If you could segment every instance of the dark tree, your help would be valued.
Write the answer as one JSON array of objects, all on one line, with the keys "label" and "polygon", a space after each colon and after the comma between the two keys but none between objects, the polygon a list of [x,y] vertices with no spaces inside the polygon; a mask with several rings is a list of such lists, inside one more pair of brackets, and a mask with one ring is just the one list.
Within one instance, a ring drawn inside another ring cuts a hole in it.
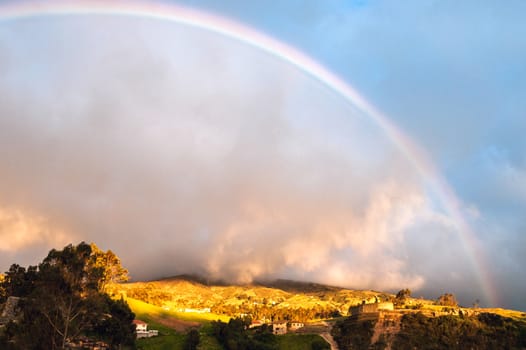
[{"label": "dark tree", "polygon": [[134,316],[125,302],[112,300],[101,291],[101,282],[104,278],[104,268],[97,264],[91,246],[83,242],[76,246],[68,245],[62,250],[53,249],[38,267],[30,267],[26,270],[18,265],[12,265],[1,285],[8,295],[23,297],[21,305],[22,317],[19,323],[12,328],[8,341],[14,348],[25,349],[66,349],[70,341],[81,335],[90,335],[99,340],[106,340],[114,349],[122,343],[134,346],[135,330],[132,323]]},{"label": "dark tree", "polygon": [[185,350],[196,350],[200,342],[200,337],[199,333],[196,329],[192,329],[187,335],[183,348]]},{"label": "dark tree", "polygon": [[312,350],[330,350],[331,348],[329,344],[325,341],[321,339],[315,339],[311,344],[311,346]]},{"label": "dark tree", "polygon": [[5,274],[3,278],[2,282],[0,282],[0,288],[2,291],[3,297],[6,298],[9,296],[24,297],[28,295],[33,291],[35,287],[35,283],[37,276],[37,266],[29,266],[27,270],[23,267],[17,264],[13,264],[10,268]]},{"label": "dark tree", "polygon": [[397,293],[395,298],[394,303],[397,306],[403,306],[408,298],[411,296],[411,290],[406,288],[401,290]]},{"label": "dark tree", "polygon": [[274,350],[278,348],[278,345],[275,337],[271,332],[268,327],[253,331],[248,331],[246,321],[240,318],[235,318],[226,323],[219,321],[212,322],[212,332],[220,344],[227,350]]},{"label": "dark tree", "polygon": [[458,303],[455,296],[453,294],[449,293],[445,293],[438,298],[436,302],[437,305],[447,306],[454,307],[458,306]]},{"label": "dark tree", "polygon": [[129,347],[134,347],[136,335],[135,327],[133,323],[135,316],[127,304],[123,299],[117,300],[112,299],[106,295],[102,295],[102,299],[101,302],[104,308],[104,312],[103,317],[99,317],[96,321],[93,330],[95,335],[106,341],[113,349],[117,349],[121,345],[125,345]]}]

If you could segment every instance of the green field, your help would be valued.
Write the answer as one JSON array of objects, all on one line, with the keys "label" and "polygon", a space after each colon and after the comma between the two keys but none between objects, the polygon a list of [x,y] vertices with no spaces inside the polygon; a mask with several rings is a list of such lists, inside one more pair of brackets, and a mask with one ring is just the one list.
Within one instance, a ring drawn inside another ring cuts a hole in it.
[{"label": "green field", "polygon": [[[219,315],[206,313],[187,313],[168,310],[134,299],[128,297],[127,302],[137,318],[147,322],[149,329],[157,329],[159,332],[159,336],[146,339],[141,339],[137,340],[137,347],[141,350],[182,350],[186,336],[183,332],[178,332],[170,327],[166,326],[166,321],[171,321],[175,322],[179,321],[199,324],[200,341],[199,349],[206,350],[221,350],[222,348],[215,338],[210,335],[210,330],[209,325],[211,321],[220,320],[228,323],[229,317],[223,315]],[[280,350],[309,350],[313,349],[311,345],[314,341],[318,341],[323,340],[320,336],[311,334],[289,334],[277,337]]]},{"label": "green field", "polygon": [[225,322],[229,321],[230,317],[224,315],[220,315],[209,313],[195,313],[179,312],[171,310],[167,310],[157,306],[153,305],[131,298],[127,298],[126,300],[138,319],[146,321],[154,321],[159,318],[161,319],[172,318],[184,321],[203,323],[207,323],[212,321],[219,320]]},{"label": "green field", "polygon": [[183,349],[183,345],[186,337],[184,333],[175,331],[174,329],[165,325],[169,321],[181,321],[189,323],[199,323],[201,342],[199,348],[205,350],[221,350],[222,348],[215,339],[208,334],[208,325],[211,321],[220,320],[228,323],[229,317],[223,315],[219,315],[208,313],[187,313],[168,310],[137,300],[131,298],[127,298],[127,302],[137,318],[148,323],[148,329],[159,329],[159,336],[146,339],[141,339],[137,340],[137,347],[141,350],[176,350]]},{"label": "green field", "polygon": [[326,344],[325,340],[321,336],[313,334],[288,334],[277,337],[280,350],[315,350],[312,346],[313,342],[322,342]]}]

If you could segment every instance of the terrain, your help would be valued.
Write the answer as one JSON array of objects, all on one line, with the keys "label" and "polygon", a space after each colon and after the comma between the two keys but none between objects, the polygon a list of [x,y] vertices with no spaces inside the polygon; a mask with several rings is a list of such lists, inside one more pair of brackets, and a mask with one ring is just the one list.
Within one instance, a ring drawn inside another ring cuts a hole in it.
[{"label": "terrain", "polygon": [[[423,348],[444,349],[469,347],[473,349],[499,348],[499,343],[510,349],[522,349],[526,347],[526,313],[512,310],[458,306],[453,294],[445,294],[434,300],[410,297],[410,290],[402,290],[397,294],[368,290],[353,290],[319,284],[286,280],[262,281],[247,285],[228,285],[222,282],[211,282],[195,276],[182,275],[154,281],[114,284],[109,291],[115,297],[125,298],[138,318],[144,319],[165,332],[168,341],[177,349],[177,344],[183,344],[184,338],[181,334],[193,329],[199,329],[201,344],[197,349],[229,349],[214,338],[211,324],[218,320],[225,322],[236,319],[251,321],[259,320],[261,325],[284,321],[305,323],[302,328],[277,336],[278,342],[276,349],[313,349],[322,336],[326,347],[330,343],[332,349],[388,349]],[[358,305],[379,305],[386,302],[392,303],[393,309],[353,314],[352,309]],[[139,340],[139,349],[160,349],[161,338]],[[179,343],[174,341],[179,336]]]},{"label": "terrain", "polygon": [[433,300],[412,297],[410,289],[402,289],[397,294],[368,290],[355,290],[313,283],[287,280],[259,281],[245,285],[230,285],[221,281],[211,281],[197,276],[183,275],[146,282],[127,282],[127,272],[114,252],[101,250],[95,245],[82,242],[75,246],[70,244],[61,250],[52,249],[39,265],[26,267],[15,264],[0,278],[0,348],[14,350],[43,349],[140,349],[147,350],[170,349],[252,350],[393,349],[526,349],[526,313],[512,310],[459,306],[453,293],[445,293]]},{"label": "terrain", "polygon": [[303,322],[311,320],[332,318],[347,315],[349,308],[364,301],[387,300],[394,298],[392,294],[374,291],[358,291],[312,283],[286,280],[279,280],[267,282],[258,282],[248,285],[205,284],[204,280],[193,276],[183,275],[155,281],[119,284],[113,285],[109,291],[114,297],[119,295],[143,301],[169,310],[182,312],[187,311],[206,312],[225,315],[232,317],[242,317],[249,316],[253,319],[273,321],[274,320],[295,320]]}]

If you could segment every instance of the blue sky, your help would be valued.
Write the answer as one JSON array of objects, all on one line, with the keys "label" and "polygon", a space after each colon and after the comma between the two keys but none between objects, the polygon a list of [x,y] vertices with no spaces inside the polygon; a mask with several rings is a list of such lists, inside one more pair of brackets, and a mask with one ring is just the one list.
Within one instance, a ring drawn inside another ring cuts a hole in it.
[{"label": "blue sky", "polygon": [[[476,208],[480,215],[473,224],[480,239],[497,251],[490,255],[497,284],[523,291],[526,286],[511,276],[521,275],[522,259],[519,246],[524,248],[526,192],[526,138],[522,136],[526,129],[526,47],[522,39],[526,31],[521,15],[526,8],[525,2],[515,1],[497,3],[486,1],[410,1],[406,2],[370,1],[296,1],[282,2],[278,5],[231,1],[224,2],[188,1],[182,3],[213,11],[249,24],[302,50],[322,63],[355,87],[428,151],[457,194],[466,205]],[[524,304],[525,300],[518,297],[513,301]]]},{"label": "blue sky", "polygon": [[[34,263],[51,247],[82,239],[116,251],[137,279],[186,272],[199,272],[241,281],[270,277],[289,277],[362,288],[398,290],[409,286],[419,296],[435,297],[446,291],[456,293],[465,305],[481,298],[482,303],[525,309],[526,281],[523,270],[526,227],[526,117],[526,26],[521,18],[526,6],[523,2],[385,1],[184,1],[175,3],[212,13],[252,27],[306,53],[354,87],[427,152],[460,200],[460,210],[479,242],[497,301],[488,299],[478,278],[481,267],[474,263],[451,218],[439,208],[418,171],[378,126],[320,83],[278,59],[226,37],[178,24],[138,18],[87,16],[38,17],[0,22],[0,109],[0,141],[4,150],[0,157],[5,179],[0,187],[0,231],[3,269],[13,262]],[[132,244],[147,235],[149,244]],[[16,239],[4,242],[14,231]]]}]

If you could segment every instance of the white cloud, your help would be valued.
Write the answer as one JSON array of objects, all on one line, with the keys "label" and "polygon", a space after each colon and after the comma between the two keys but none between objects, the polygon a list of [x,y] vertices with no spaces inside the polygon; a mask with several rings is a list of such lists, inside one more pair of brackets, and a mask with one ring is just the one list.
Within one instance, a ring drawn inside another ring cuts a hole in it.
[{"label": "white cloud", "polygon": [[43,245],[47,247],[60,247],[70,242],[74,238],[52,223],[44,217],[38,215],[26,213],[20,209],[5,208],[0,208],[0,251],[7,253],[13,253],[17,251],[27,249],[37,245]]},{"label": "white cloud", "polygon": [[[194,271],[242,280],[283,274],[350,286],[384,288],[423,288],[438,269],[446,267],[459,275],[466,273],[462,248],[455,247],[452,256],[425,256],[414,265],[420,250],[430,254],[436,249],[429,241],[443,249],[453,234],[447,217],[434,211],[415,169],[371,121],[357,115],[331,91],[269,55],[224,38],[172,24],[126,19],[97,18],[67,19],[3,24],[13,31],[0,37],[7,55],[19,58],[10,62],[9,79],[1,80],[0,142],[9,146],[9,152],[0,152],[0,164],[3,168],[0,196],[2,203],[29,208],[41,217],[21,236],[30,241],[37,229],[58,232],[64,226],[79,240],[94,241],[103,248],[116,251],[135,277],[149,277]],[[426,238],[411,240],[419,228],[426,228]]]}]

